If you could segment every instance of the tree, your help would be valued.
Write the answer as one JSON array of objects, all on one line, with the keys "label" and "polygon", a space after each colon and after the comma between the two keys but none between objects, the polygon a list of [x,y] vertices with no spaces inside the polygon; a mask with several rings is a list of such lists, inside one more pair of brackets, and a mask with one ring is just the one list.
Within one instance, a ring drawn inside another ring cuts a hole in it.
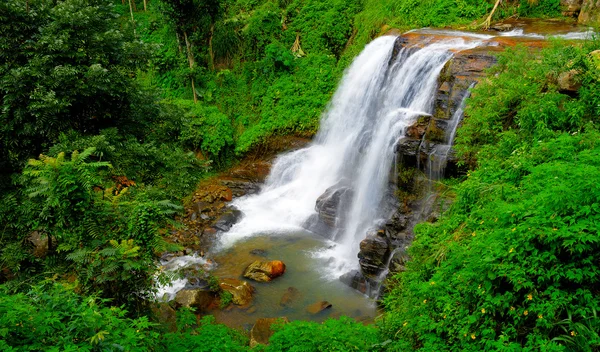
[{"label": "tree", "polygon": [[132,79],[135,68],[147,60],[145,45],[136,42],[119,28],[118,17],[109,0],[34,0],[26,2],[19,0],[7,0],[0,3],[0,105],[0,169],[10,172],[20,169],[23,162],[32,156],[37,155],[56,141],[61,133],[71,130],[86,134],[96,133],[101,129],[125,123],[131,120],[134,113],[132,107],[140,94]]}]

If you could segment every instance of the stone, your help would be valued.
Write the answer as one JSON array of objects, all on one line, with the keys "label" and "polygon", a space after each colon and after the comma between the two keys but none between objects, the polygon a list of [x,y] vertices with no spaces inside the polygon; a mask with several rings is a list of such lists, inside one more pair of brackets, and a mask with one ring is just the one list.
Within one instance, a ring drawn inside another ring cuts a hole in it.
[{"label": "stone", "polygon": [[[34,257],[40,258],[44,258],[48,254],[49,246],[48,235],[43,235],[38,231],[33,231],[27,239],[32,245],[33,247],[32,253]],[[55,243],[56,241],[54,238],[53,242]]]},{"label": "stone", "polygon": [[421,139],[425,133],[427,129],[431,116],[424,115],[419,117],[415,123],[414,123],[406,129],[405,134],[406,137],[417,139]]},{"label": "stone", "polygon": [[512,31],[510,30],[514,29],[514,25],[506,23],[496,23],[489,28],[492,30],[493,30],[501,32]]},{"label": "stone", "polygon": [[249,252],[249,253],[256,256],[265,257],[267,256],[267,251],[263,249],[254,249]]},{"label": "stone", "polygon": [[367,282],[365,278],[359,270],[353,270],[340,276],[339,280],[343,283],[356,290],[364,294],[368,292]]},{"label": "stone", "polygon": [[383,270],[390,252],[390,245],[382,232],[385,230],[380,230],[375,233],[369,233],[365,239],[360,242],[359,263],[363,274],[368,278],[375,278]]},{"label": "stone", "polygon": [[276,260],[274,261],[255,261],[249,265],[244,271],[243,276],[250,279],[260,282],[268,282],[275,278],[280,276],[284,274],[286,267],[282,261]]},{"label": "stone", "polygon": [[201,201],[200,201],[193,204],[192,209],[194,212],[195,213],[199,214],[205,212],[209,212],[211,209],[211,204],[207,202]]},{"label": "stone", "polygon": [[181,290],[176,294],[175,301],[177,307],[192,307],[196,308],[200,310],[205,310],[212,305],[215,301],[217,297],[215,293],[209,290],[201,288],[197,288],[193,289],[185,289]]},{"label": "stone", "polygon": [[250,332],[250,347],[253,348],[260,344],[267,345],[271,336],[274,334],[272,327],[275,324],[285,324],[289,323],[288,317],[282,317],[280,318],[264,318],[258,319],[252,328]]},{"label": "stone", "polygon": [[222,231],[228,231],[241,217],[242,213],[238,210],[234,208],[229,209],[231,210],[225,212],[218,218],[213,226],[215,228]]},{"label": "stone", "polygon": [[248,282],[232,278],[224,278],[219,283],[219,287],[224,291],[228,292],[232,294],[232,300],[233,304],[237,305],[242,306],[248,305],[252,300],[254,291],[254,287],[247,283]]},{"label": "stone", "polygon": [[168,332],[173,332],[177,331],[176,318],[176,311],[167,303],[156,303],[151,306],[151,310],[154,318],[158,323],[167,328]]},{"label": "stone", "polygon": [[559,88],[559,92],[563,93],[572,94],[576,93],[581,86],[581,82],[577,81],[578,70],[573,69],[568,71],[560,73],[557,82]]},{"label": "stone", "polygon": [[332,304],[326,301],[319,301],[321,302],[317,302],[310,305],[306,308],[306,311],[311,314],[317,314],[323,311],[332,307]]},{"label": "stone", "polygon": [[316,201],[315,209],[318,213],[319,217],[324,223],[333,228],[335,228],[337,223],[342,221],[341,217],[349,206],[353,193],[351,188],[340,184],[338,184],[327,189]]},{"label": "stone", "polygon": [[281,298],[279,304],[284,307],[289,307],[293,305],[298,299],[300,295],[300,293],[298,289],[294,287],[288,287],[288,288]]},{"label": "stone", "polygon": [[582,3],[578,18],[578,23],[582,24],[595,26],[600,24],[600,0],[583,0]]},{"label": "stone", "polygon": [[582,6],[582,0],[560,0],[560,5],[561,11],[563,16],[568,17],[578,17],[579,14]]}]

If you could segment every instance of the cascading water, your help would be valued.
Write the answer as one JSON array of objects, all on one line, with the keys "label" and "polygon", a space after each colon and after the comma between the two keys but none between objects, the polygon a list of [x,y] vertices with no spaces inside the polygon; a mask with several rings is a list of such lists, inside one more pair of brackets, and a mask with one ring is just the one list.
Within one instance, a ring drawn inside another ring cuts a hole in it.
[{"label": "cascading water", "polygon": [[438,75],[445,64],[452,56],[453,52],[476,47],[480,42],[457,39],[434,43],[421,48],[402,48],[396,56],[392,55],[396,37],[384,36],[372,41],[355,60],[345,74],[322,120],[321,129],[309,147],[280,156],[275,162],[261,193],[236,200],[233,205],[243,212],[244,218],[221,237],[221,246],[228,247],[240,239],[257,234],[289,232],[302,228],[315,212],[315,203],[318,197],[332,187],[343,187],[351,190],[348,204],[343,207],[346,211],[343,222],[332,238],[336,245],[317,255],[328,258],[334,258],[330,274],[336,277],[342,273],[358,267],[359,242],[364,238],[368,229],[391,212],[385,201],[389,191],[389,176],[394,157],[394,146],[407,127],[420,116],[431,114]]}]

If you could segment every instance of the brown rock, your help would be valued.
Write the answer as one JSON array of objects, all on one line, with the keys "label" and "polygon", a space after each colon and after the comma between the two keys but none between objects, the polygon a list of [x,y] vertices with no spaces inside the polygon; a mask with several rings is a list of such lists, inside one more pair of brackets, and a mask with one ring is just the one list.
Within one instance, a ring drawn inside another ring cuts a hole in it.
[{"label": "brown rock", "polygon": [[272,329],[272,325],[277,324],[285,324],[289,322],[288,317],[282,317],[280,318],[264,318],[258,319],[252,328],[250,334],[250,347],[253,348],[260,344],[268,344],[270,337],[275,333]]},{"label": "brown rock", "polygon": [[581,83],[577,79],[577,75],[580,73],[576,70],[573,69],[568,71],[564,72],[559,75],[558,80],[559,91],[569,93],[576,93],[581,86]]},{"label": "brown rock", "polygon": [[280,306],[286,307],[290,307],[298,298],[300,295],[300,293],[298,289],[294,287],[288,287],[288,288],[280,300]]},{"label": "brown rock", "polygon": [[217,297],[216,297],[215,293],[205,289],[185,289],[180,291],[176,294],[175,301],[177,307],[192,307],[197,308],[200,310],[205,310],[214,303]]},{"label": "brown rock", "polygon": [[268,282],[275,278],[280,276],[284,273],[286,268],[285,264],[281,261],[276,260],[267,262],[263,261],[255,261],[248,266],[244,271],[243,276],[250,279],[261,282]]},{"label": "brown rock", "polygon": [[155,303],[151,308],[154,318],[158,323],[167,328],[168,332],[173,332],[177,331],[176,320],[176,313],[174,309],[170,305],[166,303]]},{"label": "brown rock", "polygon": [[254,291],[254,287],[249,284],[245,281],[240,280],[231,278],[225,278],[220,281],[219,285],[222,290],[228,292],[232,294],[232,302],[236,305],[244,306],[249,304],[252,300]]},{"label": "brown rock", "polygon": [[34,231],[28,236],[28,241],[33,245],[33,249],[32,253],[35,257],[39,258],[43,258],[47,255],[48,251],[48,247],[49,243],[47,235],[43,235],[38,231]]},{"label": "brown rock", "polygon": [[320,301],[322,302],[317,302],[310,305],[305,309],[311,314],[317,314],[323,311],[332,307],[332,304],[326,301]]},{"label": "brown rock", "polygon": [[563,16],[570,17],[576,17],[579,15],[582,5],[582,0],[560,0],[560,5]]},{"label": "brown rock", "polygon": [[595,25],[600,24],[600,0],[583,0],[580,12],[578,18],[578,22],[581,24],[591,25]]}]

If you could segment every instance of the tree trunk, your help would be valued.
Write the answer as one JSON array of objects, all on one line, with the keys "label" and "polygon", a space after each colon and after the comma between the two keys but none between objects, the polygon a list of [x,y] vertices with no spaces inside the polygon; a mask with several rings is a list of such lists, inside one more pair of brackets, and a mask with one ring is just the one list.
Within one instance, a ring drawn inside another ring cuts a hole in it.
[{"label": "tree trunk", "polygon": [[[194,60],[193,55],[191,49],[191,44],[187,36],[187,32],[185,31],[183,32],[186,45],[187,56],[190,70],[192,70],[194,66]],[[193,95],[194,103],[197,103],[197,98],[193,75],[191,78],[191,83]]]},{"label": "tree trunk", "polygon": [[181,40],[179,32],[176,31],[176,36],[178,48],[180,54],[182,54],[182,49]]},{"label": "tree trunk", "polygon": [[503,0],[497,0],[492,10],[489,15],[486,19],[482,24],[483,29],[487,30],[490,27],[492,18],[497,8],[501,2]]},{"label": "tree trunk", "polygon": [[147,10],[147,0],[143,0],[144,9],[145,13]]},{"label": "tree trunk", "polygon": [[132,4],[133,0],[129,0],[129,4],[131,19],[132,24],[134,33],[134,35],[136,34],[135,27],[135,23],[133,13],[133,6]]},{"label": "tree trunk", "polygon": [[214,59],[213,45],[212,44],[214,32],[214,22],[212,22],[211,25],[210,29],[209,44],[209,49],[210,65],[210,69],[214,71],[215,68]]},{"label": "tree trunk", "polygon": [[136,13],[137,12],[137,8],[136,5],[135,0],[131,0],[133,4],[133,9]]}]

